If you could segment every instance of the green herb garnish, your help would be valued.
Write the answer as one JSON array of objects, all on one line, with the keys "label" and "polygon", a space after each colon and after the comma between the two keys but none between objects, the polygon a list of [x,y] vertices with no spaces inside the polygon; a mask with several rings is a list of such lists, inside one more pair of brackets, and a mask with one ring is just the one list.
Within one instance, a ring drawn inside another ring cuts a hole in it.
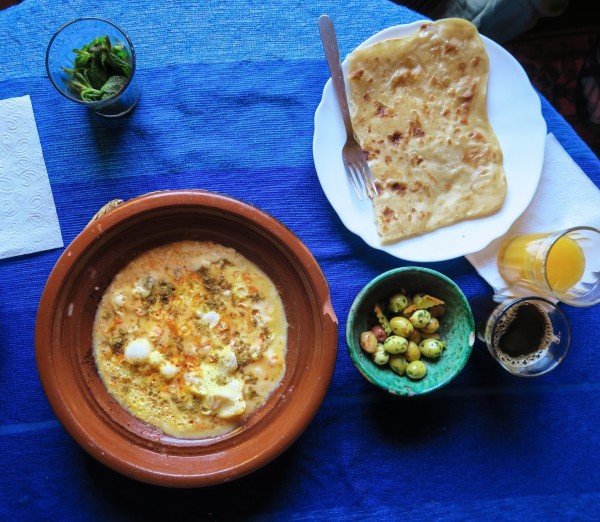
[{"label": "green herb garnish", "polygon": [[81,48],[72,50],[76,55],[73,68],[62,68],[65,72],[69,74],[70,78],[67,84],[70,90],[86,102],[93,102],[103,100],[111,97],[118,93],[126,84],[131,73],[130,56],[122,44],[112,45],[108,36],[101,36]]}]

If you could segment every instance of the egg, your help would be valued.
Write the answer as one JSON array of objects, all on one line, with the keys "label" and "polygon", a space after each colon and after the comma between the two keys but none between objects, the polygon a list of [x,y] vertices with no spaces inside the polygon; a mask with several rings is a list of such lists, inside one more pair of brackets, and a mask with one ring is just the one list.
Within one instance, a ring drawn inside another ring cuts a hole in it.
[{"label": "egg", "polygon": [[172,363],[168,361],[166,361],[160,365],[160,371],[163,377],[164,377],[168,380],[169,380],[175,377],[175,375],[179,372],[179,368]]},{"label": "egg", "polygon": [[148,340],[144,338],[138,338],[140,339],[135,339],[128,343],[124,351],[124,357],[127,362],[132,363],[141,363],[147,361],[152,349],[152,346]]},{"label": "egg", "polygon": [[201,318],[203,322],[207,324],[210,328],[214,328],[220,321],[220,316],[217,312],[213,311],[210,311],[206,313],[201,313],[201,312],[197,314]]},{"label": "egg", "polygon": [[164,357],[161,352],[157,350],[153,350],[149,355],[148,357],[148,361],[151,365],[156,366],[160,366],[160,364],[164,362]]},{"label": "egg", "polygon": [[227,433],[240,425],[264,404],[283,379],[286,367],[287,322],[282,301],[274,284],[262,270],[235,250],[213,242],[179,241],[144,252],[119,272],[107,289],[97,310],[93,331],[94,356],[100,377],[113,397],[134,416],[169,435],[181,438],[202,438]]}]

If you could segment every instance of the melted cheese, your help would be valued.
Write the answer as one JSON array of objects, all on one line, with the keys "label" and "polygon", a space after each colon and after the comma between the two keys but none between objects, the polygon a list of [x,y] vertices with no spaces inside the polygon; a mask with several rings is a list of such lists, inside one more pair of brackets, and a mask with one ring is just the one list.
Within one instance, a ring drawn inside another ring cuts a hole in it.
[{"label": "melted cheese", "polygon": [[117,275],[104,294],[97,311],[93,333],[94,355],[100,376],[113,397],[135,416],[172,436],[184,438],[201,438],[225,433],[239,426],[263,404],[280,383],[285,372],[287,325],[282,301],[272,281],[255,265],[234,250],[211,242],[182,241],[163,246],[142,254],[128,265]]}]

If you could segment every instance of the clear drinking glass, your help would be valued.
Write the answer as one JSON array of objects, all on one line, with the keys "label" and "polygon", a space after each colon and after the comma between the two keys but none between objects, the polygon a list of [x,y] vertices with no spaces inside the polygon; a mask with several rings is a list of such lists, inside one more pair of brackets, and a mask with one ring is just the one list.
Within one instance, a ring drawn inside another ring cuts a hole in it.
[{"label": "clear drinking glass", "polygon": [[485,344],[491,356],[505,369],[514,375],[524,377],[535,377],[545,374],[557,367],[567,354],[570,343],[570,328],[566,316],[558,306],[549,300],[538,296],[516,298],[494,295],[476,297],[470,303],[474,315],[477,339]]},{"label": "clear drinking glass", "polygon": [[[48,76],[55,88],[68,99],[83,105],[102,116],[113,118],[125,115],[132,111],[138,102],[140,91],[135,73],[136,69],[136,55],[132,42],[126,33],[112,22],[98,18],[90,18],[75,19],[62,27],[54,34],[48,46],[46,56],[46,68]],[[122,44],[130,57],[131,72],[126,83],[120,91],[107,99],[89,102],[81,99],[67,87],[70,76],[63,68],[73,68],[75,56],[74,49],[80,49],[95,39],[102,36],[108,36],[113,45]]]},{"label": "clear drinking glass", "polygon": [[566,304],[577,306],[590,306],[600,302],[600,230],[587,226],[580,226],[552,233],[526,234],[509,239],[501,246],[498,257],[498,265],[500,273],[507,282],[531,290],[535,293],[550,296]]}]

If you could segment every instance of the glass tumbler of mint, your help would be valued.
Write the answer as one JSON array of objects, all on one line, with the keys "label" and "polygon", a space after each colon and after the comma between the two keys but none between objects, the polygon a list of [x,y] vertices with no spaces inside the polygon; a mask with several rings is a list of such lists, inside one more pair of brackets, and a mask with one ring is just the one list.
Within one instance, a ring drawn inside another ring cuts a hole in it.
[{"label": "glass tumbler of mint", "polygon": [[132,111],[138,102],[140,91],[135,75],[136,65],[136,57],[133,45],[127,34],[112,22],[98,18],[79,18],[66,24],[55,33],[48,46],[46,56],[46,68],[48,76],[55,88],[68,99],[83,105],[102,116],[112,118],[122,116]]}]

